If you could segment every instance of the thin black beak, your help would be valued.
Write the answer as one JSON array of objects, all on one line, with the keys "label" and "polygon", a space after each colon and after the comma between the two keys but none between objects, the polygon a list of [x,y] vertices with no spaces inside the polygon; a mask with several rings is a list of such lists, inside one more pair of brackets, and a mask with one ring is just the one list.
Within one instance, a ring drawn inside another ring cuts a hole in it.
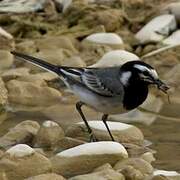
[{"label": "thin black beak", "polygon": [[158,88],[159,89],[165,93],[167,93],[167,90],[171,87],[168,86],[163,82],[159,79],[157,80],[155,80],[154,84],[156,84]]}]

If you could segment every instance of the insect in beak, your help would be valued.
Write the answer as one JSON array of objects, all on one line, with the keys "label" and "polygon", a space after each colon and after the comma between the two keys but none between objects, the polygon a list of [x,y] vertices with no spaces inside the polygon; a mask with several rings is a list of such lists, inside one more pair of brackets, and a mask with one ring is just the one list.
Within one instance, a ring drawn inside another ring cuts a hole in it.
[{"label": "insect in beak", "polygon": [[158,79],[158,80],[155,81],[156,86],[157,84],[158,89],[159,89],[166,94],[167,94],[168,98],[169,105],[170,103],[170,98],[168,92],[167,92],[170,87],[165,84],[165,83]]},{"label": "insect in beak", "polygon": [[167,93],[167,91],[170,87],[165,84],[165,83],[158,79],[159,80],[155,80],[154,84],[156,84],[158,88],[159,89],[165,93]]}]

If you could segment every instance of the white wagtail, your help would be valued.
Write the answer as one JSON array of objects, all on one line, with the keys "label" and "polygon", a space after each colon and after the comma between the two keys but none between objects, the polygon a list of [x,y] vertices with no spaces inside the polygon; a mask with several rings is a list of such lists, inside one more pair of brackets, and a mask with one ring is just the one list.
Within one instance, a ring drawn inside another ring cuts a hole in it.
[{"label": "white wagtail", "polygon": [[143,103],[147,97],[148,93],[148,87],[151,83],[158,86],[156,87],[166,93],[169,87],[159,79],[158,75],[154,68],[140,60],[134,61],[130,61],[126,63],[121,66],[116,67],[94,68],[83,68],[75,67],[57,66],[44,61],[40,59],[13,51],[12,54],[40,67],[55,73],[61,77],[65,83],[73,92],[80,100],[80,101],[76,103],[76,108],[84,122],[86,126],[91,137],[91,140],[95,141],[96,139],[81,109],[82,105],[86,105],[98,111],[103,113],[102,120],[104,123],[112,140],[115,141],[106,122],[109,114],[117,114],[127,112],[137,107]]}]

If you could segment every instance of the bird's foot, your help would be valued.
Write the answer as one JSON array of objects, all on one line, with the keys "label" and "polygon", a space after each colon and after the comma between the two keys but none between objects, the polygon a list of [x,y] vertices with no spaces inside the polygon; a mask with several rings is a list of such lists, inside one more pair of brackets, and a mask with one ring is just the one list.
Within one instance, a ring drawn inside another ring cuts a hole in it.
[{"label": "bird's foot", "polygon": [[90,135],[90,142],[98,142],[98,140],[96,136],[92,133]]}]

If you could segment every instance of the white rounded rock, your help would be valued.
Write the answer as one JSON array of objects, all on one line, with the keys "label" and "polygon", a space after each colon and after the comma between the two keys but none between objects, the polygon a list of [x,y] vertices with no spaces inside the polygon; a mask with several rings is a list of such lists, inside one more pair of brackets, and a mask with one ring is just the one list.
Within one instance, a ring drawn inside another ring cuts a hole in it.
[{"label": "white rounded rock", "polygon": [[[116,131],[127,130],[127,129],[132,127],[132,125],[127,124],[119,122],[114,122],[108,121],[108,127],[109,127],[111,131]],[[103,122],[101,121],[89,121],[89,123],[88,123],[91,128],[104,131],[108,131],[107,130]],[[84,122],[81,122],[77,123],[82,125]]]},{"label": "white rounded rock", "polygon": [[92,34],[87,37],[86,38],[85,40],[92,42],[103,44],[118,45],[123,44],[123,39],[122,41],[121,37],[114,33],[95,33],[93,34]]},{"label": "white rounded rock", "polygon": [[[143,142],[144,138],[144,137],[140,129],[135,126],[124,123],[107,121],[107,123],[112,134],[116,142],[131,143],[135,143],[140,144]],[[89,141],[89,135],[86,130],[86,127],[83,121],[78,123],[74,124],[66,129],[66,136],[71,137],[77,138],[82,140]],[[111,139],[105,126],[103,122],[101,121],[92,120],[87,122],[92,129],[94,134],[100,142],[101,141],[106,141],[111,140]]]},{"label": "white rounded rock", "polygon": [[157,42],[161,41],[164,37],[168,36],[171,31],[175,30],[177,26],[175,18],[175,16],[173,15],[165,14],[167,15],[163,15],[156,17],[153,19],[140,30],[135,36],[143,45],[143,43],[152,42]]},{"label": "white rounded rock", "polygon": [[6,151],[3,155],[0,160],[0,168],[3,173],[3,170],[6,174],[8,178],[8,180],[13,180],[17,179],[18,180],[23,179],[40,174],[51,172],[52,166],[50,161],[48,158],[32,149],[32,148],[25,144],[19,144],[15,146]]},{"label": "white rounded rock", "polygon": [[23,157],[31,155],[35,153],[35,150],[33,149],[29,146],[25,144],[18,144],[14,146],[7,150],[6,153],[7,153],[11,156],[18,157]]},{"label": "white rounded rock", "polygon": [[[70,149],[64,151],[57,154],[57,156],[66,157],[72,157],[86,155],[93,155],[110,154],[117,154],[121,153],[124,157],[125,158],[129,157],[128,156],[128,154],[125,148],[120,144],[116,142],[100,141],[102,142],[96,142],[83,144]],[[107,148],[104,148],[105,147]]]},{"label": "white rounded rock", "polygon": [[129,61],[139,60],[140,58],[136,55],[130,52],[123,50],[115,50],[111,51],[105,54],[104,55],[96,64],[94,64],[91,66],[89,67],[108,67],[119,66]]},{"label": "white rounded rock", "polygon": [[123,159],[127,159],[128,158],[128,154],[125,148],[120,144],[116,142],[108,141],[103,141],[99,142],[95,142],[83,144],[69,149],[61,152],[51,158],[51,162],[53,167],[53,172],[63,175],[65,177],[70,177],[91,172],[96,168],[105,164],[106,163],[113,165],[119,161]]}]

